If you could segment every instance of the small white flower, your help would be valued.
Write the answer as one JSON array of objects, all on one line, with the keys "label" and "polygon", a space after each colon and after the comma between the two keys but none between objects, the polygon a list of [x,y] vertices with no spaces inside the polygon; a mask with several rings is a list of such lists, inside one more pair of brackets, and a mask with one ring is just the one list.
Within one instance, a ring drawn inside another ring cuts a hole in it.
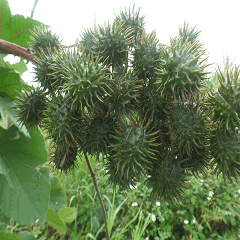
[{"label": "small white flower", "polygon": [[132,188],[136,189],[137,187],[137,185],[134,186],[130,185],[130,189],[134,189]]},{"label": "small white flower", "polygon": [[156,206],[160,206],[160,202],[156,202]]},{"label": "small white flower", "polygon": [[132,205],[133,206],[137,206],[139,204],[137,202],[133,202]]},{"label": "small white flower", "polygon": [[190,222],[188,220],[184,220],[184,223],[187,224]]},{"label": "small white flower", "polygon": [[207,197],[208,200],[211,200],[211,197]]},{"label": "small white flower", "polygon": [[240,189],[238,189],[238,193],[240,194]]},{"label": "small white flower", "polygon": [[203,182],[203,179],[200,179],[201,182]]},{"label": "small white flower", "polygon": [[214,193],[211,191],[209,193],[210,198],[211,197],[212,197]]},{"label": "small white flower", "polygon": [[39,219],[37,219],[36,222],[37,224],[39,221]]},{"label": "small white flower", "polygon": [[156,217],[153,213],[152,215],[152,220],[153,222],[156,221]]},{"label": "small white flower", "polygon": [[146,237],[146,240],[149,240],[149,237]]},{"label": "small white flower", "polygon": [[193,219],[192,222],[195,223],[195,219]]}]

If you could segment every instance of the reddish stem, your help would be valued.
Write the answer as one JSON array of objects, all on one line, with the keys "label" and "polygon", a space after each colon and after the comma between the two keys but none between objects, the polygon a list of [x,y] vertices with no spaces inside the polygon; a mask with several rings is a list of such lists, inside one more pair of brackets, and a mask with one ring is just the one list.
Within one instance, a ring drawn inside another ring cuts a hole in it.
[{"label": "reddish stem", "polygon": [[7,41],[2,39],[0,39],[0,50],[2,50],[8,53],[9,54],[11,54],[25,58],[27,60],[34,61],[34,59],[32,55],[31,56],[32,52],[30,50],[18,45]]}]

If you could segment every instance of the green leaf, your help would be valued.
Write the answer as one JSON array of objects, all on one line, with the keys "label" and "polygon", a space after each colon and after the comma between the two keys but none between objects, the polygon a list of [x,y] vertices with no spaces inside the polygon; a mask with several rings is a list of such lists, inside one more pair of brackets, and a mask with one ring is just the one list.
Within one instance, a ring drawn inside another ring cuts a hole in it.
[{"label": "green leaf", "polygon": [[67,208],[62,208],[58,213],[59,217],[64,221],[68,223],[70,223],[75,219],[77,215],[77,211],[75,207],[65,207]]},{"label": "green leaf", "polygon": [[2,231],[6,231],[7,226],[8,222],[9,224],[10,218],[7,217],[3,214],[1,210],[0,211],[0,233]]},{"label": "green leaf", "polygon": [[14,64],[10,64],[9,62],[6,62],[5,65],[6,66],[15,70],[16,72],[17,73],[21,75],[26,71],[28,70],[28,69],[25,62],[22,60]]},{"label": "green leaf", "polygon": [[4,11],[1,11],[1,21],[0,26],[1,34],[0,38],[22,46],[26,47],[31,40],[30,38],[31,34],[30,30],[34,28],[34,27],[38,25],[42,25],[44,24],[40,22],[33,19],[29,17],[26,18],[22,15],[16,14],[18,15],[11,15],[11,11],[9,8],[8,2],[5,0],[1,0],[1,9],[4,9]]},{"label": "green leaf", "polygon": [[17,235],[11,234],[13,233],[5,232],[0,232],[0,239],[9,240],[22,240],[22,238]]},{"label": "green leaf", "polygon": [[63,188],[64,188],[62,184],[56,176],[51,176],[50,180],[51,182],[51,188],[50,197],[49,208],[50,208],[56,213],[67,206],[67,202],[65,193]]},{"label": "green leaf", "polygon": [[0,9],[4,9],[4,11],[1,11],[0,14],[1,20],[0,25],[1,23],[0,28],[0,38],[3,39],[7,39],[7,38],[9,35],[9,28],[7,27],[9,27],[8,23],[9,25],[9,20],[11,17],[11,11],[9,7],[8,1],[6,0],[1,0],[0,3]]},{"label": "green leaf", "polygon": [[0,98],[0,112],[2,119],[3,117],[4,128],[6,128],[8,127],[6,123],[7,123],[7,118],[5,112],[6,111],[7,111],[7,115],[11,121],[12,122],[13,122],[24,135],[30,138],[29,132],[28,131],[25,126],[21,126],[21,124],[19,121],[18,123],[17,114],[13,109],[12,106],[16,104],[15,101],[14,101],[7,96],[3,97],[5,98],[1,97]]},{"label": "green leaf", "polygon": [[36,239],[33,234],[27,231],[24,231],[17,233],[19,237],[20,236],[22,240],[36,240]]},{"label": "green leaf", "polygon": [[29,17],[25,18],[23,15],[15,14],[17,15],[13,15],[9,20],[10,36],[8,36],[8,39],[13,43],[17,44],[21,46],[27,47],[28,46],[28,42],[32,41],[31,40],[30,36],[32,35],[30,31],[31,30],[33,30],[35,26],[44,25],[44,24],[40,22]]},{"label": "green leaf", "polygon": [[[13,187],[13,182],[11,178],[10,171],[9,166],[8,168],[7,162],[3,161],[1,161],[1,155],[0,156],[0,177],[1,175],[1,174],[5,176],[7,181],[11,188],[12,187],[13,189],[14,185]],[[4,136],[3,135],[2,133],[6,131],[2,128],[0,130],[0,136]],[[1,153],[1,149],[0,152]]]},{"label": "green leaf", "polygon": [[16,90],[17,91],[20,92],[22,91],[22,86],[20,78],[20,75],[14,71],[14,69],[4,67],[0,67],[0,93],[3,92],[9,94],[10,97],[14,99],[14,98],[17,94]]},{"label": "green leaf", "polygon": [[[5,168],[5,179],[4,175],[0,175],[0,202],[2,211],[4,215],[10,218],[22,225],[31,225],[37,222],[40,224],[44,224],[47,215],[50,193],[50,188],[49,169],[45,168],[36,168],[47,161],[47,151],[43,139],[43,137],[39,131],[30,131],[31,140],[26,137],[19,131],[19,139],[15,139],[18,129],[13,125],[7,130],[1,129],[0,136],[0,169]],[[9,185],[8,178],[12,180],[12,187]]]},{"label": "green leaf", "polygon": [[66,226],[63,220],[61,219],[60,218],[58,214],[54,214],[54,211],[52,209],[48,209],[47,219],[47,223],[58,231],[59,234],[62,235],[67,231]]}]

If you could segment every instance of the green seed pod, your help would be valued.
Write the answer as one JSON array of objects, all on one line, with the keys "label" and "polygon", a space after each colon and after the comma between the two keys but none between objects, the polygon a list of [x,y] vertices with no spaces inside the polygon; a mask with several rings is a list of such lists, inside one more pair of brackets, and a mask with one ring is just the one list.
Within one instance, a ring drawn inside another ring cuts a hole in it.
[{"label": "green seed pod", "polygon": [[63,86],[63,90],[67,93],[66,98],[73,102],[71,108],[78,108],[83,113],[85,108],[89,108],[89,112],[98,102],[101,102],[104,95],[109,95],[109,92],[113,90],[109,86],[110,82],[112,81],[107,74],[108,68],[100,64],[100,60],[98,57],[95,62],[93,59],[94,58],[93,54],[87,54],[83,52],[80,58],[73,60],[71,67],[65,65],[64,71],[65,79],[66,80]]},{"label": "green seed pod", "polygon": [[233,177],[237,180],[238,180],[240,173],[240,144],[239,131],[238,127],[237,130],[233,132],[231,131],[225,131],[225,129],[217,128],[213,131],[213,132],[210,139],[210,149],[211,155],[213,158],[211,164],[211,165],[214,169],[214,173],[218,175],[218,174],[222,173],[224,180],[228,178],[231,182]]},{"label": "green seed pod", "polygon": [[110,109],[109,111],[114,115],[123,114],[121,113],[126,114],[130,112],[134,107],[135,102],[136,104],[136,99],[138,95],[139,88],[141,88],[141,81],[139,81],[137,77],[134,72],[135,71],[129,70],[126,74],[124,68],[119,68],[117,72],[115,73],[114,74],[114,83],[110,86],[113,91],[110,96],[106,98],[106,100],[110,105]]},{"label": "green seed pod", "polygon": [[226,75],[223,75],[219,69],[217,74],[220,84],[218,91],[209,93],[209,117],[213,128],[210,140],[210,151],[212,155],[213,159],[211,165],[215,167],[214,172],[218,174],[222,173],[224,178],[228,178],[230,181],[233,176],[237,181],[240,171],[240,156],[239,158],[240,150],[239,152],[240,146],[239,130],[240,122],[239,118],[240,116],[240,89],[239,76],[240,72],[238,68],[237,67],[230,69],[228,69]]},{"label": "green seed pod", "polygon": [[48,76],[51,77],[52,81],[51,85],[54,90],[57,90],[61,92],[64,84],[68,75],[64,69],[67,68],[73,70],[76,59],[80,59],[84,50],[84,49],[81,45],[77,45],[73,48],[69,49],[62,49],[54,54],[53,58],[53,62],[51,64],[51,69],[52,73],[49,73]]},{"label": "green seed pod", "polygon": [[47,100],[43,90],[38,87],[36,89],[34,88],[28,91],[24,88],[23,87],[24,93],[18,93],[19,95],[16,99],[18,104],[14,106],[14,110],[15,108],[18,113],[19,119],[20,122],[28,128],[36,128],[39,124],[42,118],[43,112],[46,108],[47,104],[46,102]]},{"label": "green seed pod", "polygon": [[152,190],[151,194],[153,198],[159,197],[163,200],[169,201],[169,199],[174,202],[180,198],[182,198],[183,191],[187,186],[187,178],[189,175],[181,165],[179,161],[169,153],[163,154],[159,152],[156,156],[158,160],[152,161],[153,166],[151,171],[148,172],[148,178],[146,181],[146,183]]},{"label": "green seed pod", "polygon": [[206,53],[201,47],[201,46],[197,41],[192,44],[189,42],[183,42],[183,39],[177,40],[172,38],[170,47],[169,47],[162,51],[162,58],[160,63],[160,67],[157,71],[159,75],[157,83],[158,89],[161,95],[162,95],[167,99],[172,99],[176,100],[180,98],[180,99],[184,100],[186,98],[186,94],[189,97],[199,90],[199,88],[203,83],[206,78],[206,72],[203,71],[206,66],[201,64],[205,60],[200,60],[201,56]]},{"label": "green seed pod", "polygon": [[147,35],[144,31],[142,34],[138,34],[136,38],[136,42],[134,43],[133,58],[134,59],[132,63],[133,66],[138,73],[138,77],[141,79],[147,80],[147,79],[151,81],[156,79],[156,72],[155,68],[156,68],[160,58],[160,51],[157,46],[158,42],[157,38],[156,37],[156,32],[153,32]]},{"label": "green seed pod", "polygon": [[135,120],[132,116],[130,120],[125,119],[122,124],[113,136],[117,142],[111,146],[112,149],[106,165],[106,169],[108,170],[109,180],[114,186],[119,185],[123,189],[128,188],[132,184],[139,180],[142,174],[146,174],[146,170],[152,169],[152,160],[155,159],[155,152],[154,148],[157,144],[154,143],[157,137],[154,136],[159,132],[150,133],[146,131],[150,123],[149,121],[145,126],[140,118]]},{"label": "green seed pod", "polygon": [[90,154],[95,155],[93,154],[99,155],[100,153],[104,156],[108,154],[110,144],[115,141],[111,135],[114,134],[114,128],[115,122],[111,116],[105,114],[100,112],[99,114],[95,114],[92,117],[90,113],[86,121],[86,126],[84,130],[85,134],[84,135],[84,142],[81,148],[84,152],[88,152]]},{"label": "green seed pod", "polygon": [[38,55],[39,53],[39,56],[35,58],[35,64],[34,68],[35,72],[35,82],[40,83],[41,87],[45,90],[50,92],[51,93],[55,90],[53,87],[53,85],[56,80],[52,75],[54,72],[54,71],[51,65],[55,63],[55,57],[52,52],[51,49],[48,49],[48,54],[47,54],[42,50],[40,49]]},{"label": "green seed pod", "polygon": [[45,26],[38,26],[32,31],[31,32],[32,34],[31,38],[32,42],[29,43],[30,47],[33,51],[33,55],[36,57],[38,57],[40,56],[42,51],[47,55],[50,48],[52,52],[53,52],[59,49],[60,47],[61,42],[56,34],[52,34],[51,30],[47,29],[49,28]]},{"label": "green seed pod", "polygon": [[184,22],[184,25],[182,29],[180,26],[179,31],[179,39],[183,38],[183,42],[187,41],[191,43],[194,43],[197,39],[197,38],[199,35],[201,31],[197,31],[196,32],[195,27],[191,28],[189,28],[189,24],[186,22]]},{"label": "green seed pod", "polygon": [[71,111],[71,102],[67,101],[64,97],[58,96],[57,98],[52,100],[49,104],[47,108],[44,113],[44,117],[42,123],[43,128],[48,132],[48,138],[52,139],[56,144],[61,145],[61,149],[69,146],[74,147],[78,143],[79,145],[82,144],[80,137],[83,135],[81,131],[83,128],[82,124],[83,124],[82,116],[81,111],[77,111],[75,108],[75,111]]},{"label": "green seed pod", "polygon": [[94,30],[90,29],[85,29],[84,32],[81,33],[79,43],[83,45],[85,48],[85,50],[87,54],[91,53],[95,53],[95,49],[97,45],[96,44],[94,41]]},{"label": "green seed pod", "polygon": [[154,123],[158,122],[159,120],[162,121],[165,117],[166,113],[165,115],[166,102],[163,96],[161,96],[157,90],[157,86],[148,80],[142,87],[139,92],[139,95],[137,99],[139,112],[145,116],[147,116],[149,119],[153,117]]},{"label": "green seed pod", "polygon": [[205,146],[209,144],[208,141],[208,134],[209,130],[208,125],[199,103],[188,102],[190,103],[180,103],[173,106],[169,108],[168,117],[168,122],[170,126],[170,129],[168,133],[173,138],[173,142],[176,149],[175,154],[179,155],[178,160],[182,162],[181,167],[188,169],[194,174],[198,174],[198,172],[205,172],[209,161],[207,151]]},{"label": "green seed pod", "polygon": [[219,128],[221,127],[224,129],[229,130],[234,132],[236,127],[239,127],[240,121],[240,80],[239,75],[240,71],[236,66],[235,69],[231,69],[227,71],[226,77],[222,74],[220,70],[216,73],[219,80],[220,84],[218,91],[210,93],[210,98],[209,100],[211,108],[211,113],[210,117],[212,121],[219,123]]},{"label": "green seed pod", "polygon": [[130,28],[124,30],[123,28],[124,24],[122,21],[114,21],[112,25],[107,25],[103,27],[100,27],[95,29],[93,41],[95,42],[96,46],[93,51],[99,54],[102,58],[103,62],[108,65],[111,64],[113,68],[116,66],[121,66],[128,61],[128,57],[129,45],[131,44],[133,40],[132,33],[132,29]]},{"label": "green seed pod", "polygon": [[78,147],[76,146],[68,146],[57,145],[56,149],[52,157],[51,156],[52,161],[57,169],[65,172],[66,173],[74,167],[75,167],[77,158],[78,151]]},{"label": "green seed pod", "polygon": [[[135,11],[135,4],[134,4],[131,11],[130,6],[128,10],[125,7],[125,10],[120,12],[117,16],[116,14],[116,21],[120,22],[121,21],[124,23],[123,28],[125,30],[131,28],[133,29],[133,32],[130,34],[134,37],[135,41],[138,34],[140,34],[141,35],[143,31],[145,23],[145,16],[140,16],[140,9],[139,7],[137,11]],[[130,47],[133,47],[133,43],[132,44],[131,42]]]}]

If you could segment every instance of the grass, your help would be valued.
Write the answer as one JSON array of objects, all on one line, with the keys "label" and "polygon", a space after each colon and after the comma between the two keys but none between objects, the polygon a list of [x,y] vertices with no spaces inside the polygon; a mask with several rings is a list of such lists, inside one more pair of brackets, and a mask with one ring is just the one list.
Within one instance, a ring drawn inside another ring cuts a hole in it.
[{"label": "grass", "polygon": [[[124,192],[117,190],[115,193],[108,184],[107,178],[100,162],[96,162],[94,157],[90,157],[93,168],[97,171],[96,175],[105,206],[108,216],[108,222],[112,240],[123,239],[129,239],[140,240],[147,239],[151,240],[170,239],[238,239],[240,236],[239,228],[240,220],[240,186],[235,182],[224,181],[221,175],[217,178],[210,170],[205,176],[202,175],[198,178],[193,177],[189,178],[191,186],[186,192],[186,196],[180,202],[178,206],[173,206],[166,202],[161,202],[157,200],[153,202],[150,196],[150,191],[144,183],[144,178],[135,187],[128,191]],[[41,227],[37,225],[30,229],[40,240],[51,239],[67,239],[72,240],[81,239],[85,240],[92,239],[99,240],[105,237],[102,213],[100,207],[91,178],[84,161],[79,158],[78,161],[79,166],[67,175],[59,174],[59,178],[65,187],[69,206],[77,208],[77,217],[74,222],[68,225],[68,229],[65,235],[61,236],[52,228],[48,226]],[[13,224],[12,228],[13,232],[19,231],[21,226]]]}]

